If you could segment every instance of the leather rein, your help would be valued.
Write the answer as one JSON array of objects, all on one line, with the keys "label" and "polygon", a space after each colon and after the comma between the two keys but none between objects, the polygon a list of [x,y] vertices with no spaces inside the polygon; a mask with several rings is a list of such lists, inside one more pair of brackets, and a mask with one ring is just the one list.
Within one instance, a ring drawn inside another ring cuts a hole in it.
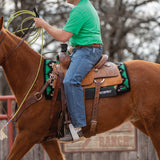
[{"label": "leather rein", "polygon": [[[25,38],[23,38],[12,51],[8,53],[5,57],[4,56],[1,63],[0,64],[1,65],[5,64],[4,63],[12,53],[14,53],[16,49],[20,47],[20,46],[25,40]],[[0,42],[0,46],[5,39],[6,37],[6,31],[5,33],[1,41]],[[0,35],[4,32],[0,31]]]},{"label": "leather rein", "polygon": [[[0,44],[3,42],[6,36],[6,31],[1,41],[0,40]],[[2,32],[3,31],[0,31],[0,36]]]}]

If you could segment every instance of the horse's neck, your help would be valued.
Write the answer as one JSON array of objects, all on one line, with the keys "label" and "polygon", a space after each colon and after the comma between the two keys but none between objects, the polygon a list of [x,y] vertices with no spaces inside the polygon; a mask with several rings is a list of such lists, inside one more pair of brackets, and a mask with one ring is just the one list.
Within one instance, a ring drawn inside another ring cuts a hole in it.
[{"label": "horse's neck", "polygon": [[[40,61],[40,55],[39,55],[34,51],[24,42],[20,47],[16,49],[16,51],[9,56],[5,62],[3,66],[7,79],[12,90],[18,102],[21,102],[23,98],[29,89],[33,82],[36,75],[37,71]],[[42,69],[41,70],[42,72]]]}]

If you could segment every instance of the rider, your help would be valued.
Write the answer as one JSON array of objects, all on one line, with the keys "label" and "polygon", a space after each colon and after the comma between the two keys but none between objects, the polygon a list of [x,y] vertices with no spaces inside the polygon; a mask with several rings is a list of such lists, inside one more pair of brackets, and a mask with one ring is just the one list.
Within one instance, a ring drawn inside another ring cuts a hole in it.
[{"label": "rider", "polygon": [[[74,126],[77,133],[82,133],[81,127],[87,126],[86,125],[85,106],[84,101],[83,90],[81,86],[81,82],[87,74],[99,60],[102,54],[102,43],[99,18],[95,9],[89,0],[67,0],[67,2],[73,4],[74,6],[70,13],[69,18],[63,29],[58,29],[53,27],[46,22],[41,18],[35,18],[35,23],[37,27],[42,27],[52,36],[57,40],[63,42],[70,41],[70,45],[74,48],[72,54],[70,55],[71,59],[70,65],[65,75],[64,81],[63,81],[68,108],[73,126]],[[73,141],[71,134],[68,134],[61,138],[61,141]]]}]

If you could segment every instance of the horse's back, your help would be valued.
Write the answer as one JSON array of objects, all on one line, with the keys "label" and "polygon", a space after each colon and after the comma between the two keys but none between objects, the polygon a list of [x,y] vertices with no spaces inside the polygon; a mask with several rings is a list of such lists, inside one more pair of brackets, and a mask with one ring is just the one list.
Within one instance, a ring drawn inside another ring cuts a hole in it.
[{"label": "horse's back", "polygon": [[150,62],[141,60],[135,60],[126,62],[125,63],[127,67],[128,73],[130,78],[131,84],[132,86],[132,83],[136,83],[136,86],[143,86],[148,85],[146,87],[148,86],[153,87],[153,85],[157,85],[156,86],[159,84],[160,86],[160,64]]},{"label": "horse's back", "polygon": [[[126,64],[128,72],[130,78],[131,92],[132,97],[135,104],[135,109],[136,107],[137,112],[141,113],[146,116],[153,115],[160,106],[160,100],[159,96],[160,88],[160,64],[150,62],[139,60],[132,60],[134,61],[130,61],[126,62]],[[160,115],[160,112],[158,112],[156,113]]]}]

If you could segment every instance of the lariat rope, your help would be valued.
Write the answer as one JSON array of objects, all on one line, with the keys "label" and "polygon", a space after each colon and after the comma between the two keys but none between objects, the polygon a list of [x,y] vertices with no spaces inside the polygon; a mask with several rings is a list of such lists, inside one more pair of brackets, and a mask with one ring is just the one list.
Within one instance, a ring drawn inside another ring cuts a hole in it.
[{"label": "lariat rope", "polygon": [[[37,80],[40,70],[42,62],[43,45],[43,30],[42,28],[38,28],[37,32],[33,34],[34,38],[29,41],[28,42],[29,45],[31,45],[36,42],[36,40],[40,37],[38,36],[42,35],[41,54],[40,60],[37,72],[34,80],[32,84],[27,93],[20,104],[17,111],[16,112],[12,117],[3,127],[0,131],[0,140],[2,140],[8,137],[7,136],[6,134],[5,136],[4,130],[8,125],[15,117],[19,111],[26,100],[35,83]],[[23,28],[23,23],[27,21],[35,18],[36,16],[37,18],[37,14],[31,11],[26,10],[22,10],[20,11],[19,11],[13,14],[9,19],[7,23],[7,27],[6,28],[8,29],[10,24],[16,17],[21,15],[24,14],[28,14],[33,16],[29,17],[26,18],[22,21],[20,30],[16,31],[17,32],[21,32],[25,35],[26,34],[25,31],[35,28],[31,26],[28,28]],[[14,31],[13,33],[15,33]]]},{"label": "lariat rope", "polygon": [[[21,10],[17,12],[12,15],[9,19],[7,23],[7,25],[6,29],[10,28],[9,27],[9,26],[13,20],[19,16],[24,15],[22,14],[30,15],[32,15],[27,17],[21,22],[20,29],[12,33],[15,33],[13,34],[17,33],[22,32],[24,36],[26,32],[27,33],[28,30],[32,30],[36,28],[31,26],[33,25],[32,24],[34,23],[29,24],[32,25],[27,28],[23,28],[25,22],[32,20],[37,16],[36,13],[33,12],[28,10]],[[31,35],[29,36],[34,38],[32,38],[32,39],[28,41],[28,44],[31,45],[35,43],[36,41],[40,36],[40,35],[42,28],[38,28],[38,31],[34,33]]]}]

